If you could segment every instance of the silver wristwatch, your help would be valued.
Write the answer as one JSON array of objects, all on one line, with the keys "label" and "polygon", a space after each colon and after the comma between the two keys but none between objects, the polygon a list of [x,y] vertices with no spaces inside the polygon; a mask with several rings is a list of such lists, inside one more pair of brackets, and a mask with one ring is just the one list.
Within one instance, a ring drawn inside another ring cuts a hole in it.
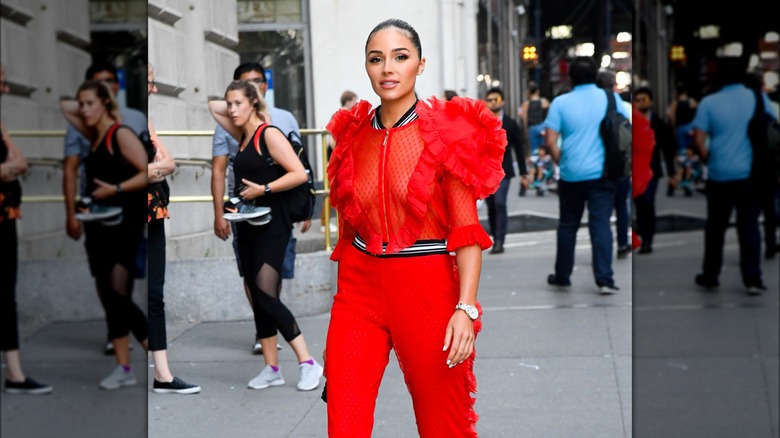
[{"label": "silver wristwatch", "polygon": [[463,303],[459,303],[455,306],[455,310],[463,310],[472,321],[476,320],[478,318],[479,314],[478,310],[475,306]]}]

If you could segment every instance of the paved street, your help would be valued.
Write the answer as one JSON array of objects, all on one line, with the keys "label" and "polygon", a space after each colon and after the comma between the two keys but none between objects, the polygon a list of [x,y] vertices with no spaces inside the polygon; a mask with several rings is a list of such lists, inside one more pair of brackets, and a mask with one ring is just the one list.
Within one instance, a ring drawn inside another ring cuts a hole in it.
[{"label": "paved street", "polygon": [[[646,437],[778,436],[778,382],[778,263],[764,263],[765,279],[771,292],[761,297],[747,297],[738,286],[737,242],[730,230],[721,291],[707,294],[692,286],[693,275],[700,264],[703,233],[699,230],[658,235],[654,253],[613,262],[620,294],[604,297],[598,295],[591,275],[590,246],[585,228],[578,235],[576,266],[571,292],[552,291],[545,283],[556,251],[554,230],[511,234],[507,239],[505,255],[485,255],[479,295],[484,309],[484,328],[477,341],[476,359],[478,431],[482,437],[631,437]],[[262,367],[262,357],[251,355],[252,321],[203,322],[169,327],[171,367],[178,376],[203,386],[202,394],[191,396],[151,394],[144,382],[145,357],[137,346],[133,354],[139,386],[112,392],[100,391],[96,382],[111,370],[113,361],[98,351],[105,332],[103,321],[54,323],[27,336],[22,349],[28,373],[55,385],[55,394],[43,397],[2,396],[3,437],[78,436],[146,437],[160,437],[326,437],[326,405],[319,399],[320,391],[297,392],[297,368],[293,352],[285,343],[279,359],[287,382],[284,386],[260,390],[248,390],[246,384]],[[417,437],[411,402],[393,354],[377,400],[375,438]],[[517,198],[514,186],[510,194],[510,213],[531,211],[553,216],[557,210],[556,196]],[[311,351],[319,356],[324,346],[328,314],[298,319]],[[667,199],[659,195],[659,208],[669,201],[701,209],[703,197]]]}]

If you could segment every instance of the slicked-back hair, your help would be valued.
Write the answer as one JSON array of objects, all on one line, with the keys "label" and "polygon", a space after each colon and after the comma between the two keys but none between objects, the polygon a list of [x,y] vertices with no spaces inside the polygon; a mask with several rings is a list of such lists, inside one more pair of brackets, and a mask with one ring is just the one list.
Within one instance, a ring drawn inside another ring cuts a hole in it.
[{"label": "slicked-back hair", "polygon": [[375,26],[369,34],[366,43],[364,51],[366,51],[369,43],[374,34],[381,30],[389,28],[395,28],[401,31],[406,36],[409,38],[417,50],[419,59],[422,59],[422,49],[419,36],[416,30],[407,22],[399,19],[388,19]]}]

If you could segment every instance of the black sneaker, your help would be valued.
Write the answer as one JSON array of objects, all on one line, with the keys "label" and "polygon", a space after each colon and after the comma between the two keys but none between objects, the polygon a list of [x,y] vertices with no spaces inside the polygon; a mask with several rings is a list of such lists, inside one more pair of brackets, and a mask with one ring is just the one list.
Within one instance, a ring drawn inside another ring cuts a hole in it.
[{"label": "black sneaker", "polygon": [[193,394],[198,393],[202,390],[200,386],[187,383],[175,376],[171,382],[160,382],[154,379],[153,388],[153,392],[163,394],[167,393],[186,394]]},{"label": "black sneaker", "polygon": [[697,285],[707,289],[713,289],[719,287],[719,281],[716,279],[707,277],[703,274],[698,274],[695,278],[695,282]]},{"label": "black sneaker", "polygon": [[599,294],[604,295],[611,295],[616,293],[619,292],[619,288],[613,284],[614,285],[600,285],[599,288]]},{"label": "black sneaker", "polygon": [[548,285],[555,286],[562,290],[568,290],[571,286],[571,281],[565,281],[561,280],[554,274],[550,274],[547,278]]},{"label": "black sneaker", "polygon": [[23,382],[14,382],[6,379],[5,386],[5,391],[10,394],[23,394],[40,395],[52,393],[53,389],[51,385],[40,383],[27,376]]},{"label": "black sneaker", "polygon": [[631,252],[631,247],[629,246],[625,246],[623,247],[619,247],[617,251],[617,258],[619,259],[623,259],[627,257]]},{"label": "black sneaker", "polygon": [[780,247],[776,244],[772,245],[766,245],[765,254],[765,258],[766,260],[770,260],[774,258],[776,254],[780,253]]},{"label": "black sneaker", "polygon": [[760,295],[766,292],[767,290],[766,286],[762,283],[760,282],[747,286],[747,294],[750,295]]}]

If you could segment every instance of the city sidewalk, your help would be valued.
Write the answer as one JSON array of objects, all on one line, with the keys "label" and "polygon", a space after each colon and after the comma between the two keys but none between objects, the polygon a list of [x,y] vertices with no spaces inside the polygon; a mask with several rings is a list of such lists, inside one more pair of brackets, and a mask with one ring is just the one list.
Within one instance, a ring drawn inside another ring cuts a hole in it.
[{"label": "city sidewalk", "polygon": [[[485,253],[479,298],[484,309],[482,333],[478,336],[476,361],[478,430],[481,437],[630,437],[634,426],[649,436],[697,436],[703,424],[711,437],[725,430],[728,436],[777,436],[778,385],[778,264],[763,263],[769,293],[756,298],[743,295],[735,275],[738,254],[733,231],[728,234],[722,291],[704,294],[693,286],[692,277],[700,263],[703,234],[701,230],[657,235],[654,253],[613,261],[619,294],[599,297],[591,272],[588,230],[579,230],[576,265],[571,292],[557,292],[545,285],[555,255],[555,231],[509,234],[505,245],[507,252],[498,256]],[[253,323],[249,320],[169,325],[169,357],[173,373],[204,388],[199,395],[161,395],[152,393],[148,382],[153,372],[137,343],[132,357],[139,386],[110,392],[98,390],[97,382],[113,368],[113,361],[99,352],[105,337],[104,321],[54,323],[25,337],[21,351],[27,373],[55,386],[54,395],[39,397],[2,395],[2,437],[56,436],[175,437],[326,437],[326,404],[319,399],[321,391],[297,392],[297,363],[290,347],[284,341],[279,360],[287,382],[284,386],[250,391],[246,383],[263,368],[262,357],[251,355]],[[412,407],[399,367],[392,353],[376,406],[374,437],[417,437]],[[311,353],[320,360],[328,324],[328,313],[298,319]],[[510,190],[510,213],[533,211],[553,215],[557,210],[556,196],[520,198]],[[700,406],[703,399],[722,416],[702,408],[697,415],[675,415],[690,406]],[[678,200],[682,206],[701,208],[703,196]],[[641,391],[637,404],[639,420],[632,418],[633,396]],[[746,432],[739,413],[749,416],[752,429]],[[632,264],[638,295],[632,297]],[[720,384],[736,375],[741,381],[731,385]],[[659,192],[659,204],[669,201]]]},{"label": "city sidewalk", "polygon": [[[578,261],[571,292],[555,292],[546,285],[546,274],[551,272],[555,246],[554,231],[508,235],[505,255],[485,255],[479,298],[484,308],[484,328],[478,339],[475,370],[478,387],[475,408],[480,417],[477,430],[484,437],[549,436],[581,436],[620,437],[631,436],[631,314],[630,259],[615,262],[616,279],[622,293],[609,297],[599,296],[590,272],[588,234],[581,231],[577,249]],[[169,356],[173,372],[185,379],[202,385],[202,394],[189,396],[153,394],[142,372],[147,362],[137,345],[133,355],[139,386],[110,392],[98,390],[97,383],[113,366],[113,359],[99,354],[106,330],[102,321],[55,323],[27,336],[22,351],[28,373],[55,386],[54,395],[44,397],[3,397],[3,436],[42,436],[55,429],[60,436],[93,436],[101,431],[123,437],[212,437],[217,436],[326,437],[326,405],[319,399],[321,391],[297,392],[297,365],[291,349],[285,342],[279,360],[288,382],[283,386],[261,390],[248,390],[247,383],[263,367],[262,357],[251,355],[253,323],[248,321],[202,322],[169,327]],[[417,436],[411,402],[393,353],[377,402],[375,437]],[[329,314],[298,319],[312,354],[319,358],[324,347]],[[510,198],[510,213],[521,204],[538,204],[534,210],[558,210],[555,196],[519,198],[515,191]]]}]

